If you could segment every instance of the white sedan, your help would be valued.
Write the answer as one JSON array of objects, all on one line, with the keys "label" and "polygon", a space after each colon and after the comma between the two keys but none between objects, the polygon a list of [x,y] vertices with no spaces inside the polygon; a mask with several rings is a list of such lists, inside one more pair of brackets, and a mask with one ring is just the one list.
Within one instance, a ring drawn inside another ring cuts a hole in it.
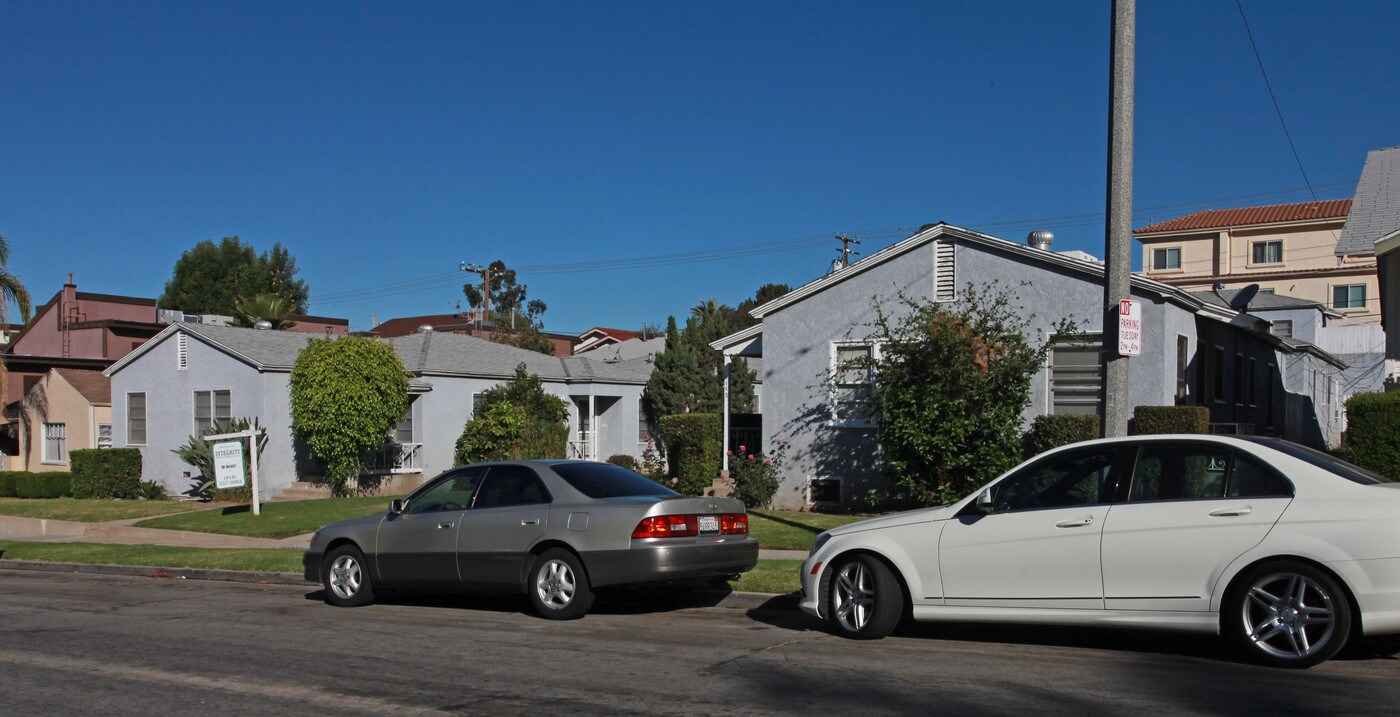
[{"label": "white sedan", "polygon": [[954,505],[895,514],[843,526],[820,535],[802,568],[802,610],[828,621],[837,633],[854,638],[880,638],[890,633],[901,619],[1157,628],[1223,634],[1263,663],[1306,668],[1331,658],[1351,636],[1400,633],[1400,484],[1312,449],[1277,439],[1183,435],[1107,439],[1064,446],[1031,459]]}]

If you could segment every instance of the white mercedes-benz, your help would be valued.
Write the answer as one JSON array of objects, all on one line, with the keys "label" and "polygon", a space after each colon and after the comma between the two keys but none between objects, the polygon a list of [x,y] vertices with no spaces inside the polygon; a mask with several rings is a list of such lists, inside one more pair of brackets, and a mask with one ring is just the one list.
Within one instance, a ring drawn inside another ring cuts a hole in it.
[{"label": "white mercedes-benz", "polygon": [[1400,483],[1297,444],[1268,438],[1173,435],[1095,440],[1062,447],[1030,459],[954,505],[900,513],[846,525],[820,534],[802,568],[802,610],[826,620],[838,634],[856,638],[883,638],[906,616],[919,620],[1117,626],[1221,633],[1262,663],[1306,668],[1331,658],[1351,636],[1400,633]]}]

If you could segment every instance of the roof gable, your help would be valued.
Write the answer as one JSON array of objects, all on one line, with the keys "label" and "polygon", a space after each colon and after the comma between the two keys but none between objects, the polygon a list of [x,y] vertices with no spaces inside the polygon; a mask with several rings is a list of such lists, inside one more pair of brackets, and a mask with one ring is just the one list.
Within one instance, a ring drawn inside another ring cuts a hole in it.
[{"label": "roof gable", "polygon": [[1343,229],[1335,253],[1339,256],[1375,254],[1376,242],[1382,240],[1400,230],[1400,146],[1369,151],[1356,191],[1354,208]]}]

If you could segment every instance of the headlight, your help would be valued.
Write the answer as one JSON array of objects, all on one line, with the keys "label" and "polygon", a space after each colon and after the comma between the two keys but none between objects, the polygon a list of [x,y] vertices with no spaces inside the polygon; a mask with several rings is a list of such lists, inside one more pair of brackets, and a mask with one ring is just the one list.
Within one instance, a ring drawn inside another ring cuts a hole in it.
[{"label": "headlight", "polygon": [[823,532],[816,538],[810,551],[809,555],[815,554],[832,536],[827,532]]}]

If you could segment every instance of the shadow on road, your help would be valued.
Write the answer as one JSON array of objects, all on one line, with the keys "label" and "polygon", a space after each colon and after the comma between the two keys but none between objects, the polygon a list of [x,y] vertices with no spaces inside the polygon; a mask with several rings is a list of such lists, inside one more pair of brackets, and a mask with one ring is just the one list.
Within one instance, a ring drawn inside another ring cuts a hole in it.
[{"label": "shadow on road", "polygon": [[[635,587],[604,588],[597,591],[597,599],[589,614],[604,615],[635,615],[661,613],[717,606],[731,591],[726,588],[709,588],[699,589],[681,586],[647,586]],[[487,593],[437,592],[376,592],[375,602],[382,604],[489,611],[502,613],[517,612],[534,613],[525,596]],[[317,589],[304,594],[305,600],[324,601],[324,589]]]}]

